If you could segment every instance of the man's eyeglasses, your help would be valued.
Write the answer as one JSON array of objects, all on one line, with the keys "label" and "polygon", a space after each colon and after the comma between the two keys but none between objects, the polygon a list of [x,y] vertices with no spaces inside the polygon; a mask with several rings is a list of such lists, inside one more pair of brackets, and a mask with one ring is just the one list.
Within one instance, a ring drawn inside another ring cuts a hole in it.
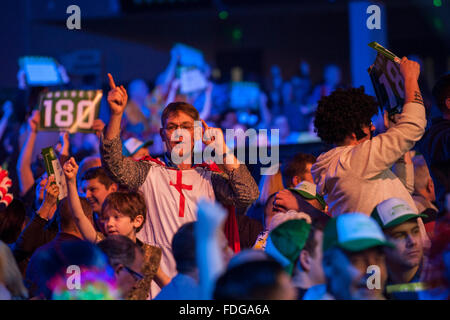
[{"label": "man's eyeglasses", "polygon": [[195,125],[190,124],[174,125],[171,124],[164,128],[167,132],[172,132],[178,129],[178,128],[190,131],[193,130],[194,126]]},{"label": "man's eyeglasses", "polygon": [[124,266],[125,270],[130,274],[131,274],[136,281],[138,281],[144,279],[144,275],[141,275],[143,274],[137,272],[126,266]]}]

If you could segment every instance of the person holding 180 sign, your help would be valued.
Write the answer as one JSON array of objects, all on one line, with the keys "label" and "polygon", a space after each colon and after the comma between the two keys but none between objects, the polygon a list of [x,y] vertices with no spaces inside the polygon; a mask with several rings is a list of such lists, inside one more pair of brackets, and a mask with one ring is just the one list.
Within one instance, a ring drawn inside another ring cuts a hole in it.
[{"label": "person holding 180 sign", "polygon": [[404,57],[400,63],[400,71],[405,83],[405,101],[402,112],[397,122],[389,127],[386,132],[373,137],[371,132],[375,129],[370,119],[377,113],[377,104],[374,98],[365,94],[363,88],[338,89],[329,96],[322,98],[319,102],[314,123],[319,137],[324,141],[336,145],[333,149],[319,156],[316,163],[312,167],[312,174],[318,187],[318,192],[327,196],[327,201],[330,213],[334,216],[350,212],[359,212],[370,215],[375,206],[386,199],[394,197],[405,200],[411,208],[417,210],[411,196],[400,180],[390,169],[395,162],[414,146],[424,133],[426,123],[425,110],[418,83],[420,68],[419,64]]}]

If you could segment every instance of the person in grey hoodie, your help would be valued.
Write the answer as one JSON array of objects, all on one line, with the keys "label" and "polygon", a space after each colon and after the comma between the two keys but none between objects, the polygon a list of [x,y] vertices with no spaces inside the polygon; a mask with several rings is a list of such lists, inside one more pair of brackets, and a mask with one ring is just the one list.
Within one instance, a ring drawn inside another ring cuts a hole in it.
[{"label": "person in grey hoodie", "polygon": [[418,80],[421,65],[404,57],[400,63],[400,71],[405,83],[405,101],[402,112],[397,121],[389,127],[387,131],[374,137],[371,135],[374,128],[370,118],[377,113],[377,104],[374,98],[364,93],[364,88],[338,89],[328,96],[323,98],[319,101],[314,123],[318,136],[327,143],[334,144],[335,148],[319,156],[316,163],[312,167],[312,174],[319,193],[326,196],[329,207],[329,211],[334,217],[343,213],[358,212],[370,215],[375,206],[384,200],[394,197],[404,199],[415,211],[417,209],[410,194],[400,180],[390,169],[403,155],[411,149],[424,133],[426,125],[425,109],[418,84]]}]

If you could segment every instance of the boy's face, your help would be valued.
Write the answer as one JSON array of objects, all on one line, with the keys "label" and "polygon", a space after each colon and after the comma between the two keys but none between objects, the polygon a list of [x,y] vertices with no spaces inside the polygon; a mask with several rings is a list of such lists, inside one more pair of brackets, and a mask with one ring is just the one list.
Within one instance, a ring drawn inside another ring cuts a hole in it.
[{"label": "boy's face", "polygon": [[107,206],[103,211],[100,220],[103,226],[103,228],[107,236],[111,235],[115,235],[119,234],[127,237],[133,240],[135,237],[136,230],[142,223],[142,216],[138,216],[133,220],[128,216],[125,215],[114,209]]},{"label": "boy's face", "polygon": [[423,248],[421,235],[417,220],[413,220],[411,221],[407,221],[397,226],[384,230],[385,234],[389,241],[395,244],[396,248],[392,249],[390,248],[386,250],[386,255],[388,264],[393,264],[401,266],[406,269],[410,269],[416,267],[421,263],[423,256]]},{"label": "boy's face", "polygon": [[104,201],[107,196],[111,193],[117,191],[117,187],[114,183],[107,189],[106,186],[99,182],[98,178],[94,178],[94,179],[82,181],[82,189],[85,194],[86,198],[91,206],[94,212],[100,212]]}]

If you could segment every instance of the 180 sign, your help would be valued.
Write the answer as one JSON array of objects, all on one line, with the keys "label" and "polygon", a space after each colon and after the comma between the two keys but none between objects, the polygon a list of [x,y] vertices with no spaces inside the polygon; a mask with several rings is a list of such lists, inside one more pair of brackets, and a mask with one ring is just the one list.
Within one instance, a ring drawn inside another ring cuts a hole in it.
[{"label": "180 sign", "polygon": [[49,131],[69,130],[69,132],[92,132],[93,121],[98,117],[100,101],[102,94],[102,90],[91,90],[87,91],[79,90],[72,90],[70,91],[56,91],[47,93],[41,97],[40,109],[41,115],[40,130]]},{"label": "180 sign", "polygon": [[389,114],[401,113],[404,102],[405,93],[404,92],[404,81],[399,68],[398,64],[392,61],[385,56],[378,53],[373,66],[369,71],[369,74],[376,93],[377,99],[382,109],[388,111]]}]

